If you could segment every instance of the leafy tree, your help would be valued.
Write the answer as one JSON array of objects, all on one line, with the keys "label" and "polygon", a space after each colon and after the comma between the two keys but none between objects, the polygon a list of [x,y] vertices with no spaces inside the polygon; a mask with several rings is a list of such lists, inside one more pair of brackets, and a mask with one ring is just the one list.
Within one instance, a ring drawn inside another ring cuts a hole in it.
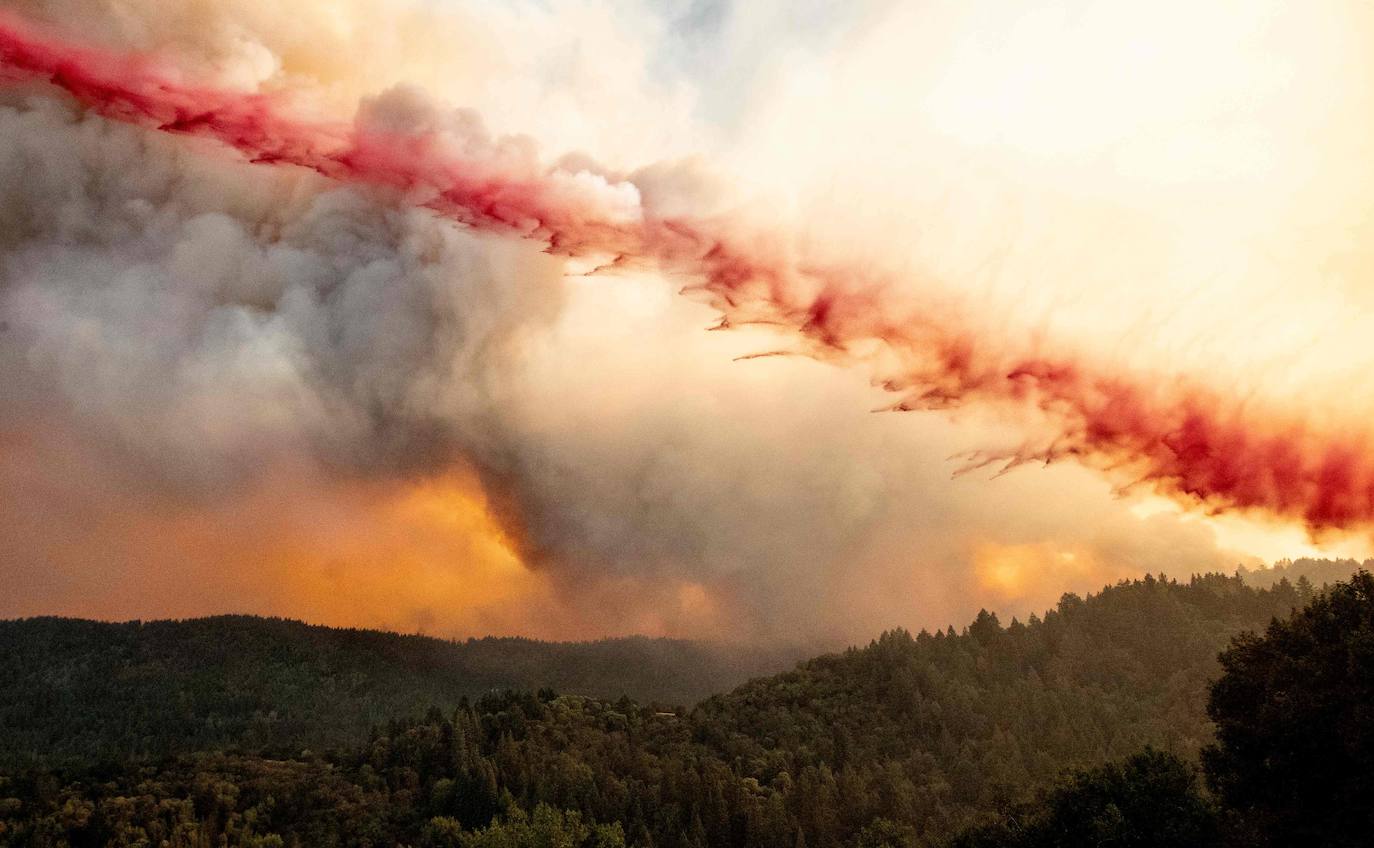
[{"label": "leafy tree", "polygon": [[1263,635],[1245,634],[1220,656],[1224,673],[1212,686],[1207,711],[1217,727],[1217,743],[1202,753],[1210,784],[1237,814],[1251,844],[1345,846],[1369,845],[1374,835],[1374,576],[1362,570],[1347,583],[1336,584],[1290,618],[1273,621]]},{"label": "leafy tree", "polygon": [[540,803],[529,817],[517,809],[502,820],[495,821],[488,827],[458,836],[456,848],[625,848],[624,835],[619,825],[587,825],[578,813],[561,811]]},{"label": "leafy tree", "polygon": [[1039,805],[1014,812],[998,823],[973,832],[952,842],[955,848],[1077,848],[1081,846],[1119,846],[1123,848],[1205,848],[1218,843],[1218,813],[1201,794],[1195,768],[1173,755],[1151,749],[1122,762],[1075,773],[1066,783],[1050,792]]},{"label": "leafy tree", "polygon": [[862,829],[855,843],[855,848],[904,848],[916,844],[916,837],[913,828],[899,824],[891,820],[879,817],[875,819]]}]

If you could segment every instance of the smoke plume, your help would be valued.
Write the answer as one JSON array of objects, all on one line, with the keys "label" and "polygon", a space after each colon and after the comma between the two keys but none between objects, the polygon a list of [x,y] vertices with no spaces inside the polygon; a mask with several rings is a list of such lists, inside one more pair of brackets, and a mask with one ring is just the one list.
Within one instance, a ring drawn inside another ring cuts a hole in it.
[{"label": "smoke plume", "polygon": [[743,232],[731,221],[659,216],[632,180],[613,181],[590,170],[543,169],[525,144],[487,138],[471,115],[443,116],[408,90],[396,90],[365,105],[351,130],[285,118],[272,98],[178,85],[151,60],[41,40],[10,24],[0,30],[0,57],[12,78],[52,82],[103,115],[172,133],[207,137],[230,147],[255,164],[290,164],[339,180],[360,182],[401,191],[410,200],[474,229],[534,239],[550,254],[607,258],[603,270],[643,262],[692,278],[723,316],[721,327],[763,323],[797,333],[806,354],[845,361],[865,358],[877,347],[894,360],[882,385],[902,397],[892,408],[910,410],[989,402],[1027,405],[1054,421],[1055,431],[1046,444],[1025,447],[1006,458],[1012,464],[1074,457],[1102,467],[1123,468],[1140,481],[1216,509],[1254,510],[1303,521],[1316,530],[1367,525],[1374,517],[1374,465],[1366,461],[1368,435],[1316,430],[1300,416],[1245,405],[1208,389],[1160,375],[1113,373],[1070,358],[1000,348],[959,314],[889,296],[897,287],[860,269],[816,264],[792,238]]},{"label": "smoke plume", "polygon": [[[102,6],[89,41],[62,32],[56,4],[26,3],[0,20],[0,187],[0,369],[13,389],[2,403],[3,479],[32,493],[5,516],[22,541],[4,546],[5,568],[45,587],[14,611],[50,610],[100,550],[132,577],[156,538],[168,572],[188,568],[210,587],[176,612],[211,611],[222,598],[287,614],[304,607],[322,620],[423,626],[581,635],[610,631],[787,635],[801,624],[831,635],[912,613],[962,615],[971,595],[1030,607],[1045,600],[1029,573],[1060,591],[1181,561],[1209,567],[1229,560],[1205,526],[1160,514],[1144,520],[1109,498],[1112,487],[1162,493],[1189,507],[1297,522],[1318,533],[1367,528],[1374,514],[1368,426],[1337,404],[1286,403],[1278,382],[1259,392],[1225,368],[1187,368],[1181,357],[1132,355],[1101,341],[1119,327],[1078,329],[1053,297],[1005,291],[1046,249],[1022,256],[1010,245],[995,283],[980,290],[950,257],[964,249],[941,220],[964,220],[958,201],[913,202],[932,222],[870,221],[885,204],[862,178],[837,180],[811,195],[722,176],[752,160],[757,183],[772,177],[753,157],[808,143],[777,93],[744,124],[764,142],[721,159],[547,156],[532,137],[494,133],[475,112],[449,109],[414,84],[367,95],[350,118],[339,113],[360,82],[344,63],[254,3],[200,8],[211,28],[145,11],[123,19]],[[1013,472],[978,494],[947,487],[948,453]],[[888,50],[880,31],[854,27],[873,45],[820,77],[842,80]],[[1122,216],[1076,237],[1139,246]],[[866,132],[865,115],[837,107],[832,135]],[[1083,225],[1092,216],[1064,201],[1046,219]],[[943,411],[942,416],[870,416],[869,408]],[[1145,336],[1179,325],[1142,310]],[[137,593],[95,612],[117,616],[137,607]],[[340,11],[343,21],[382,13],[362,2]],[[260,585],[284,586],[281,604],[263,604]],[[933,90],[930,108],[970,122]],[[586,630],[593,609],[617,624]],[[993,238],[978,237],[967,252],[986,255]],[[818,614],[820,597],[845,599]]]}]

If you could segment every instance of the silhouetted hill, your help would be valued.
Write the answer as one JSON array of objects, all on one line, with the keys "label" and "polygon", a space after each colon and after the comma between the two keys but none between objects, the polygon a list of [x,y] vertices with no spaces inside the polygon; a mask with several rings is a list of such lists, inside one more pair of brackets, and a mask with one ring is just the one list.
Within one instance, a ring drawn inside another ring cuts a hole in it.
[{"label": "silhouetted hill", "polygon": [[224,616],[191,620],[111,623],[51,617],[0,622],[0,665],[4,670],[0,696],[0,761],[125,759],[230,747],[253,751],[358,744],[372,726],[394,718],[421,716],[430,705],[451,709],[462,699],[501,689],[552,689],[611,698],[627,695],[647,702],[690,703],[755,676],[784,668],[799,657],[784,651],[749,650],[689,641],[635,637],[580,643],[556,643],[517,638],[489,638],[455,641],[385,632],[313,626],[290,620],[244,616]]}]

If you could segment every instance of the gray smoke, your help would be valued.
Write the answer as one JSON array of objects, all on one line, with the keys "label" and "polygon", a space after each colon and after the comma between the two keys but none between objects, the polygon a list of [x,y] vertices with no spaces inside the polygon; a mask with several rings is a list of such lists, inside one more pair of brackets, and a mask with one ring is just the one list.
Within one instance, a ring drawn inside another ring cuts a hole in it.
[{"label": "gray smoke", "polygon": [[306,452],[350,472],[434,467],[489,445],[493,394],[522,332],[553,318],[560,300],[558,265],[529,245],[466,233],[418,210],[392,207],[306,174],[227,162],[178,142],[73,112],[51,100],[36,98],[0,111],[0,242],[3,246],[3,352],[9,386],[5,404],[40,403],[88,425],[85,435],[177,486],[209,493],[254,474],[276,457]]}]

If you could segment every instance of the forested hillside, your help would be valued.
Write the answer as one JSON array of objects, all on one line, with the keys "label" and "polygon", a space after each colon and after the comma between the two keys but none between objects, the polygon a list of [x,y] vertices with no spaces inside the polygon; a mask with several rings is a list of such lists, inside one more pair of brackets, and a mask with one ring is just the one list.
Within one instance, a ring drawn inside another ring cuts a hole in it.
[{"label": "forested hillside", "polygon": [[1249,569],[1242,565],[1236,573],[1249,584],[1266,589],[1284,579],[1296,585],[1300,583],[1319,589],[1324,586],[1347,580],[1358,571],[1374,569],[1374,559],[1359,561],[1349,558],[1337,559],[1304,557],[1296,559],[1283,559],[1266,568]]},{"label": "forested hillside", "polygon": [[[367,744],[347,750],[277,758],[207,753],[148,767],[17,774],[0,787],[0,807],[15,844],[103,844],[122,837],[172,845],[227,844],[484,846],[533,844],[675,846],[936,846],[1046,787],[1066,768],[1097,765],[1154,746],[1190,759],[1212,738],[1205,710],[1208,681],[1218,673],[1217,654],[1242,629],[1259,629],[1306,601],[1287,581],[1259,590],[1234,577],[1211,575],[1181,583],[1152,577],[1112,587],[1085,599],[1070,595],[1042,618],[1004,624],[984,613],[961,634],[889,632],[866,647],[812,660],[787,673],[753,681],[683,712],[574,695],[508,693],[381,728]],[[549,839],[520,839],[538,825]]]},{"label": "forested hillside", "polygon": [[757,675],[774,672],[800,659],[796,652],[639,637],[582,643],[553,643],[511,638],[485,638],[460,642],[382,632],[310,626],[294,621],[240,615],[189,620],[115,624],[52,618],[0,622],[0,660],[5,668],[0,693],[0,763],[53,763],[140,759],[172,753],[222,749],[298,753],[301,749],[359,744],[373,726],[394,718],[422,716],[431,705],[451,710],[463,699],[494,690],[555,688],[559,691],[613,698],[628,695],[647,702],[690,703]]}]

